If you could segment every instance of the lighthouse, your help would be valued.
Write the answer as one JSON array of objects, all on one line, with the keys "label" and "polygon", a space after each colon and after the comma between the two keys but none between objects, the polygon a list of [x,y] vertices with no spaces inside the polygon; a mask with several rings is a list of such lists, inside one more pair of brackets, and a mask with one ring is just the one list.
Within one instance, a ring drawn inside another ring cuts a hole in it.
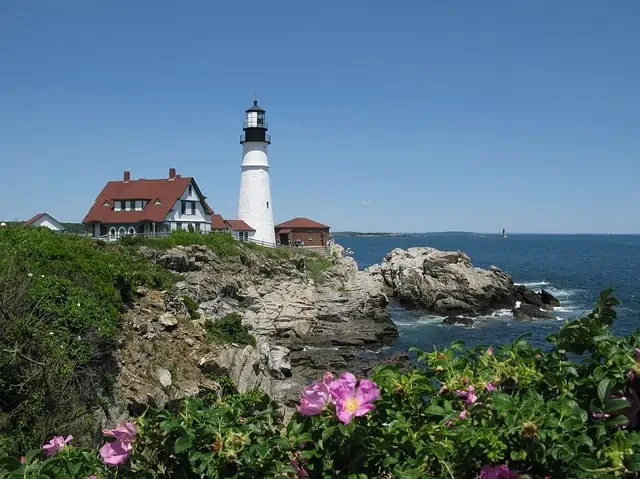
[{"label": "lighthouse", "polygon": [[275,246],[275,240],[274,223],[271,198],[269,163],[267,148],[270,143],[270,135],[266,133],[268,129],[264,111],[255,100],[252,106],[246,111],[242,134],[240,140],[243,147],[243,154],[241,166],[241,175],[238,208],[238,218],[256,230],[253,239],[262,243]]}]

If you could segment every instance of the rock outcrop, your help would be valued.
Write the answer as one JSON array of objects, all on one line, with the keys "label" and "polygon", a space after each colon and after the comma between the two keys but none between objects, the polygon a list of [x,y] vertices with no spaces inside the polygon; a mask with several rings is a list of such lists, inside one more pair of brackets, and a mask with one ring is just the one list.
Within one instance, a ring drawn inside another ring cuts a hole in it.
[{"label": "rock outcrop", "polygon": [[514,284],[510,275],[493,266],[488,270],[472,266],[469,256],[461,252],[448,252],[426,247],[416,247],[405,250],[396,248],[387,254],[381,264],[370,267],[365,271],[382,284],[389,292],[403,304],[422,308],[429,312],[447,317],[447,323],[471,324],[473,318],[499,309],[520,307],[517,318],[543,317],[553,317],[540,309],[552,307],[553,300],[545,295],[537,293],[523,286]]},{"label": "rock outcrop", "polygon": [[[359,271],[354,259],[343,256],[341,247],[336,245],[331,258],[321,258],[300,252],[288,257],[273,252],[255,252],[246,247],[239,256],[221,258],[204,246],[192,245],[163,251],[141,248],[144,255],[171,270],[181,274],[183,278],[170,291],[158,291],[139,288],[134,304],[125,314],[125,337],[118,353],[120,372],[115,387],[121,406],[134,415],[148,406],[168,407],[185,397],[220,391],[214,378],[227,374],[241,393],[258,387],[281,403],[291,406],[297,401],[302,387],[328,369],[346,369],[368,371],[376,358],[368,357],[363,346],[374,348],[391,341],[398,334],[386,309],[388,301],[382,284],[365,272]],[[212,343],[207,340],[205,325],[231,313],[239,313],[257,341],[256,347]],[[199,303],[200,318],[192,320],[183,300],[185,296]],[[320,276],[310,274],[307,269],[314,260],[331,263]]]}]

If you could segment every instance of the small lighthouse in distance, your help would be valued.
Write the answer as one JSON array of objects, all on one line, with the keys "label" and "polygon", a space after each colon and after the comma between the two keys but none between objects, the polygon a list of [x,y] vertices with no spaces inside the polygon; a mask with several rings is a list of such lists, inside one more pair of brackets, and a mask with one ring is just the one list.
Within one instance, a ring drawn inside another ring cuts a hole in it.
[{"label": "small lighthouse in distance", "polygon": [[252,106],[247,110],[240,142],[243,146],[243,156],[241,166],[241,176],[238,207],[238,218],[246,223],[255,230],[254,240],[275,246],[275,236],[271,197],[269,163],[267,148],[270,143],[270,137],[267,133],[267,124],[264,111],[255,100]]}]

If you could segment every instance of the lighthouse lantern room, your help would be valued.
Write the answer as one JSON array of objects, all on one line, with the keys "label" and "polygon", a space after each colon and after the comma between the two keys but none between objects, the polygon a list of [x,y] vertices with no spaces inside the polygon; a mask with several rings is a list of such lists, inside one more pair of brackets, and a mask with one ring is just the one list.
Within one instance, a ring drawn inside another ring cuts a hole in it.
[{"label": "lighthouse lantern room", "polygon": [[241,176],[238,206],[238,218],[256,230],[253,239],[267,245],[275,246],[275,233],[271,199],[269,161],[267,153],[267,148],[271,141],[267,131],[268,127],[265,117],[265,112],[255,100],[252,105],[246,112],[243,128],[244,132],[239,142],[243,145],[243,156],[241,166]]}]

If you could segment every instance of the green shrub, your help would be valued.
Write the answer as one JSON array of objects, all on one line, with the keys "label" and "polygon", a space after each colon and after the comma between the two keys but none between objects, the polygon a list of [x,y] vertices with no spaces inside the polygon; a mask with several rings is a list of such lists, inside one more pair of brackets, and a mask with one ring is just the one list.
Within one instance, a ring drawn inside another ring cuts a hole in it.
[{"label": "green shrub", "polygon": [[215,321],[208,320],[205,326],[207,339],[213,342],[225,344],[234,343],[241,345],[249,345],[256,346],[255,336],[251,335],[247,327],[243,325],[241,316],[237,313],[231,313]]},{"label": "green shrub", "polygon": [[208,247],[213,251],[220,256],[238,256],[242,247],[239,243],[230,233],[216,233],[204,234],[195,232],[181,231],[176,231],[167,236],[152,237],[132,236],[123,238],[118,241],[130,246],[147,246],[154,249],[165,250],[176,246],[203,245]]},{"label": "green shrub", "polygon": [[107,246],[79,236],[56,234],[46,228],[7,226],[0,229],[0,308],[2,316],[0,330],[0,450],[13,451],[36,445],[51,432],[62,429],[69,431],[79,438],[94,426],[85,419],[98,404],[100,394],[109,394],[109,378],[116,374],[112,355],[120,329],[121,307],[132,298],[136,286],[166,287],[174,281],[173,275],[121,246]]},{"label": "green shrub", "polygon": [[329,258],[320,256],[313,257],[309,257],[305,258],[305,268],[310,278],[315,282],[321,285],[325,280],[324,272],[333,266],[332,262]]},{"label": "green shrub", "polygon": [[12,457],[0,461],[0,477],[9,472],[15,477],[95,476],[100,477],[210,477],[413,478],[485,479],[489,477],[543,479],[636,478],[640,472],[640,331],[618,338],[609,329],[616,316],[617,301],[608,290],[603,292],[594,311],[585,317],[567,323],[549,338],[549,348],[535,348],[522,337],[502,346],[465,348],[459,341],[446,348],[425,353],[416,349],[417,363],[409,369],[386,365],[378,367],[371,382],[344,375],[339,381],[328,377],[309,386],[300,410],[286,425],[280,422],[273,404],[257,391],[237,396],[222,378],[224,397],[208,405],[200,400],[186,400],[179,411],[150,410],[137,420],[137,437],[125,465],[111,469],[97,461],[95,451],[68,446],[49,459],[39,451],[27,453],[24,465]]},{"label": "green shrub", "polygon": [[192,319],[199,319],[200,317],[200,313],[196,311],[198,310],[199,306],[197,302],[191,298],[187,296],[183,296],[182,299],[186,307],[191,318]]}]

